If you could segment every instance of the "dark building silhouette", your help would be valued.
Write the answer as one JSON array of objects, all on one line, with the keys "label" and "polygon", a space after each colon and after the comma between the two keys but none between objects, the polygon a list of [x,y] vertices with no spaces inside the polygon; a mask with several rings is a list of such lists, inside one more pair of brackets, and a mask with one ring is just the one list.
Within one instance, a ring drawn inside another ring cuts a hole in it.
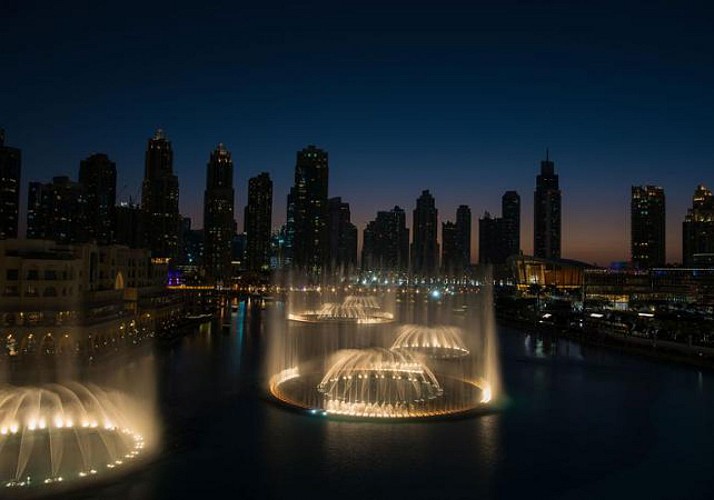
[{"label": "dark building silhouette", "polygon": [[411,251],[411,260],[412,272],[418,275],[431,276],[435,275],[438,269],[439,251],[439,245],[437,241],[437,225],[438,211],[435,206],[435,200],[429,191],[425,190],[417,200],[417,205],[413,212],[413,239]]},{"label": "dark building silhouette", "polygon": [[378,212],[375,220],[368,223],[363,232],[362,267],[363,271],[407,272],[409,268],[409,230],[406,226],[406,212],[396,205],[392,210]]},{"label": "dark building silhouette", "polygon": [[5,145],[5,133],[3,129],[0,129],[0,239],[18,238],[18,233],[21,173],[21,150],[16,148],[10,147]]},{"label": "dark building silhouette", "polygon": [[554,170],[554,162],[550,161],[548,152],[546,150],[546,159],[541,162],[541,172],[537,177],[534,198],[534,256],[549,259],[559,259],[561,255],[561,192],[559,188],[559,179]]},{"label": "dark building silhouette", "polygon": [[239,271],[244,271],[246,268],[245,264],[246,262],[247,234],[243,233],[238,233],[234,235],[232,242],[232,265],[234,270]]},{"label": "dark building silhouette", "polygon": [[132,248],[139,248],[143,246],[144,240],[141,226],[142,222],[142,212],[140,206],[129,202],[124,202],[115,207],[115,215],[114,242],[121,245],[126,245]]},{"label": "dark building silhouette", "polygon": [[246,266],[248,270],[253,272],[266,271],[270,269],[272,221],[272,206],[273,184],[268,173],[262,173],[249,180],[248,195],[248,203],[245,208],[244,227],[247,239],[246,246]]},{"label": "dark building silhouette", "polygon": [[503,245],[504,237],[504,219],[492,217],[490,213],[486,211],[483,217],[479,219],[479,264],[494,264],[499,265],[504,263],[507,256]]},{"label": "dark building silhouette", "polygon": [[502,197],[502,218],[503,232],[502,236],[504,248],[504,252],[506,256],[517,255],[521,253],[520,238],[520,224],[521,202],[519,194],[515,191],[506,191]]},{"label": "dark building silhouette", "polygon": [[450,221],[444,221],[442,225],[442,268],[445,275],[450,276],[456,273],[457,264],[459,257],[457,230],[457,224]]},{"label": "dark building silhouette", "polygon": [[145,244],[151,251],[153,257],[159,257],[177,259],[179,248],[180,220],[179,209],[179,189],[178,178],[173,173],[173,155],[171,143],[167,138],[163,130],[159,129],[149,141],[145,157],[145,170],[142,188],[142,222]]},{"label": "dark building silhouette", "polygon": [[286,268],[289,266],[287,242],[287,225],[283,224],[279,230],[274,232],[271,236],[271,256],[270,265],[271,269],[281,270]]},{"label": "dark building silhouette", "polygon": [[351,223],[351,216],[349,203],[343,202],[340,197],[328,199],[328,237],[329,259],[330,268],[334,270],[349,271],[355,268],[357,263],[357,229],[355,225]]},{"label": "dark building silhouette", "polygon": [[296,226],[295,221],[295,187],[292,186],[287,197],[286,223],[283,227],[283,236],[284,240],[282,246],[283,267],[287,267],[292,265],[294,252],[294,246]]},{"label": "dark building silhouette", "polygon": [[297,153],[297,158],[295,170],[295,181],[293,193],[294,215],[294,237],[292,243],[293,265],[298,268],[313,273],[320,273],[327,263],[328,251],[328,236],[327,227],[328,209],[327,205],[328,195],[328,180],[329,176],[327,152],[311,145]]},{"label": "dark building silhouette", "polygon": [[703,262],[708,263],[714,260],[714,197],[711,191],[700,184],[694,192],[692,208],[688,209],[683,225],[683,262],[685,266],[693,267],[701,265]]},{"label": "dark building silhouette", "polygon": [[206,277],[210,280],[223,280],[231,277],[231,245],[236,229],[234,213],[233,164],[230,153],[221,142],[211,154],[207,167],[206,187],[204,195],[204,221],[203,228],[204,234],[203,265],[206,273]]},{"label": "dark building silhouette", "polygon": [[83,186],[86,200],[87,218],[86,217],[88,238],[100,244],[111,244],[114,240],[116,193],[117,172],[115,163],[111,161],[106,154],[97,153],[80,162],[79,177],[79,183]]},{"label": "dark building silhouette", "polygon": [[61,243],[82,243],[88,241],[87,220],[87,206],[83,186],[76,182],[71,181],[67,176],[56,176],[50,183],[30,182],[28,193],[27,238],[52,240]]},{"label": "dark building silhouette", "polygon": [[447,276],[453,276],[462,275],[470,264],[471,256],[471,212],[469,207],[465,205],[461,205],[457,210],[456,219],[455,223],[448,221],[442,223],[442,269]]},{"label": "dark building silhouette", "polygon": [[664,265],[666,261],[665,242],[665,194],[663,188],[649,185],[645,186],[632,186],[631,191],[631,254],[633,263],[637,268],[647,269]]}]

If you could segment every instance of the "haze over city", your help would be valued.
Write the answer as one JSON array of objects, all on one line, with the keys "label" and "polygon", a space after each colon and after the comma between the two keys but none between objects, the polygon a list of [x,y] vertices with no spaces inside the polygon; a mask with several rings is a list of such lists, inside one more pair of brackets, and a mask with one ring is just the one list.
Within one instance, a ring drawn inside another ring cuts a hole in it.
[{"label": "haze over city", "polygon": [[[469,204],[475,221],[485,210],[498,214],[502,192],[515,188],[522,196],[522,248],[531,254],[534,177],[549,147],[563,191],[563,257],[604,264],[629,259],[629,186],[650,183],[664,187],[667,199],[667,260],[681,261],[681,224],[697,184],[712,185],[714,114],[711,14],[706,3],[678,7],[663,3],[606,3],[583,6],[554,3],[445,4],[435,11],[429,3],[398,4],[305,2],[293,5],[216,3],[201,9],[152,3],[111,6],[88,2],[75,4],[69,17],[64,5],[9,2],[0,7],[7,28],[0,35],[4,78],[0,83],[0,124],[6,129],[7,143],[23,149],[23,209],[27,180],[47,181],[56,174],[76,177],[79,161],[93,152],[106,152],[118,167],[118,199],[139,198],[146,141],[157,127],[165,128],[175,151],[174,170],[179,177],[181,210],[200,228],[206,162],[219,141],[233,152],[237,208],[246,204],[247,179],[262,171],[269,171],[275,183],[273,227],[282,224],[297,150],[312,143],[330,153],[330,194],[348,201],[360,232],[377,211],[400,205],[410,214],[423,188],[433,192],[441,220],[452,219],[459,204]],[[472,232],[473,261],[477,254],[477,231]],[[242,210],[237,210],[238,227],[242,227]]]}]

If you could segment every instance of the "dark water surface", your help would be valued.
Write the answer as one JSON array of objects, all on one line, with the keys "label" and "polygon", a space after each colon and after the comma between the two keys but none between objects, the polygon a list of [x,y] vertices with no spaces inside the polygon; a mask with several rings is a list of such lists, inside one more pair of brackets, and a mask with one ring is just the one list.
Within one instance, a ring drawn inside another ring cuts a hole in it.
[{"label": "dark water surface", "polygon": [[469,419],[424,423],[374,423],[335,421],[286,411],[263,399],[261,355],[269,334],[262,310],[247,304],[234,313],[230,330],[206,326],[172,344],[144,354],[155,366],[156,387],[164,450],[154,462],[110,485],[71,497],[104,499],[251,498],[525,498],[714,498],[714,374],[683,366],[652,361],[563,340],[549,340],[501,326],[498,332],[504,383],[510,402],[503,412]]}]

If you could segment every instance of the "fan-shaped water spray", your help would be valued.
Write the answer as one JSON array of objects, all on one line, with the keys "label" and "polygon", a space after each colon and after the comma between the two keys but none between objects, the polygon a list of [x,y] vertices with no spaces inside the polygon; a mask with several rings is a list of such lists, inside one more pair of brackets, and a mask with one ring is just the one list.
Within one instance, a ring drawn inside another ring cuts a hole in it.
[{"label": "fan-shaped water spray", "polygon": [[145,449],[144,437],[139,432],[136,420],[138,416],[131,412],[132,403],[120,394],[107,392],[97,387],[73,383],[65,385],[55,384],[38,387],[5,387],[0,390],[0,482],[7,487],[28,486],[35,484],[50,484],[91,477],[105,473],[135,460]]},{"label": "fan-shaped water spray", "polygon": [[378,413],[396,416],[442,395],[443,390],[431,370],[410,353],[406,352],[402,353],[379,348],[338,351],[333,357],[333,362],[318,385],[317,390],[324,395],[325,408],[329,411],[354,415],[369,415]]},{"label": "fan-shaped water spray", "polygon": [[448,359],[465,357],[471,353],[464,343],[461,328],[450,326],[430,326],[409,324],[400,326],[397,331],[397,338],[390,349],[397,351],[408,351],[422,353],[430,357],[438,359]]}]

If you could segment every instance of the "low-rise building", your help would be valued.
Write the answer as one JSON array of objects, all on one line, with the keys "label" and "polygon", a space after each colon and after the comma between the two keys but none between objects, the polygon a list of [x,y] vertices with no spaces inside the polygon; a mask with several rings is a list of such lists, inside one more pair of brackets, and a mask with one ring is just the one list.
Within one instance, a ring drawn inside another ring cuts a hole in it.
[{"label": "low-rise building", "polygon": [[46,240],[26,240],[12,239],[0,241],[0,345],[2,352],[11,355],[35,353],[83,353],[88,355],[127,342],[133,342],[164,328],[177,320],[181,310],[180,305],[165,289],[168,262],[150,258],[149,250],[131,248],[119,245],[100,246],[92,243],[69,245]]}]

